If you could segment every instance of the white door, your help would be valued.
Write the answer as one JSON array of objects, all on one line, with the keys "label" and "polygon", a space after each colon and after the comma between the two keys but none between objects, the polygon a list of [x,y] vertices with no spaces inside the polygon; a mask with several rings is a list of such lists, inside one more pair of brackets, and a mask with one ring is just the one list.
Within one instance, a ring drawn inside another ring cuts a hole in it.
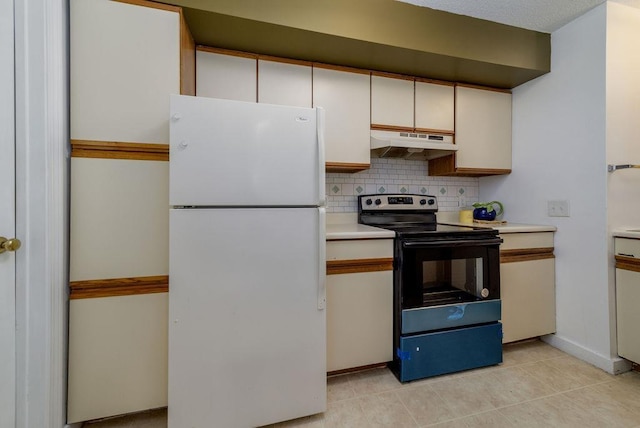
[{"label": "white door", "polygon": [[170,267],[171,289],[169,297],[169,427],[254,427],[322,412],[326,409],[326,324],[324,306],[325,287],[324,208],[266,208],[262,209],[222,208],[218,209],[173,209],[170,213]]},{"label": "white door", "polygon": [[199,97],[172,95],[171,100],[170,149],[170,205],[223,206],[315,206],[323,204],[325,180],[324,173],[324,147],[322,141],[322,111],[308,108],[272,105]]},{"label": "white door", "polygon": [[[15,154],[14,91],[14,51],[13,0],[0,0],[0,95],[0,155],[0,235],[12,239],[15,235]],[[15,425],[15,300],[15,253],[6,251],[0,255],[0,410],[0,427],[11,427]]]}]

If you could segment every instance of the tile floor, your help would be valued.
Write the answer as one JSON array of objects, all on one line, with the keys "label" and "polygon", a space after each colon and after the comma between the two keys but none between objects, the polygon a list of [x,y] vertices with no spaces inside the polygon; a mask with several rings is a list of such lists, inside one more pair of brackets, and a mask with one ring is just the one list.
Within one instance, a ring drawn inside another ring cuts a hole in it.
[{"label": "tile floor", "polygon": [[[468,428],[477,427],[506,428],[551,427],[585,427],[640,427],[640,373],[634,372],[613,376],[537,340],[505,346],[503,365],[428,379],[401,385],[387,369],[379,369],[333,377],[328,379],[328,410],[323,414],[268,426],[272,428],[309,427],[339,428],[402,427]],[[84,428],[155,428],[166,427],[166,409],[97,422],[83,424]]]}]

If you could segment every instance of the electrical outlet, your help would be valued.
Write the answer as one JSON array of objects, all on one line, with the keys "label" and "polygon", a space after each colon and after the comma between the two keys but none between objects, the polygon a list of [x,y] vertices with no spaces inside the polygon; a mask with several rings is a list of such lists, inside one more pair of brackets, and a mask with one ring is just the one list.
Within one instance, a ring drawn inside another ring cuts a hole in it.
[{"label": "electrical outlet", "polygon": [[553,201],[548,201],[548,217],[570,217],[569,210],[569,200],[555,200]]}]

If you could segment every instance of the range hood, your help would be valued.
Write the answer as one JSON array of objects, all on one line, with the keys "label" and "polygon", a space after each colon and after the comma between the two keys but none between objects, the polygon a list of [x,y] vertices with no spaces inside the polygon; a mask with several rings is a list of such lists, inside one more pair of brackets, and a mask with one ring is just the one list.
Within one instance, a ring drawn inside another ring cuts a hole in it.
[{"label": "range hood", "polygon": [[449,135],[414,132],[404,132],[372,130],[370,135],[371,151],[372,155],[381,158],[403,158],[413,160],[428,160],[452,154],[458,149],[453,142],[453,136]]}]

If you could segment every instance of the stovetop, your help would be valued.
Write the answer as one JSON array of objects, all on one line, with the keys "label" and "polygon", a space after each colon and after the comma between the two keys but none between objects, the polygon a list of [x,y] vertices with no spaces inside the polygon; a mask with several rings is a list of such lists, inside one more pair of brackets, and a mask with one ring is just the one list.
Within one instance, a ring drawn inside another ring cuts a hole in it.
[{"label": "stovetop", "polygon": [[481,239],[485,237],[495,237],[498,232],[488,228],[443,225],[437,224],[436,214],[437,210],[437,200],[435,196],[429,195],[401,194],[376,194],[372,195],[361,195],[358,199],[358,223],[395,231],[397,237],[407,239],[424,239],[448,236],[457,238],[470,237]]}]

